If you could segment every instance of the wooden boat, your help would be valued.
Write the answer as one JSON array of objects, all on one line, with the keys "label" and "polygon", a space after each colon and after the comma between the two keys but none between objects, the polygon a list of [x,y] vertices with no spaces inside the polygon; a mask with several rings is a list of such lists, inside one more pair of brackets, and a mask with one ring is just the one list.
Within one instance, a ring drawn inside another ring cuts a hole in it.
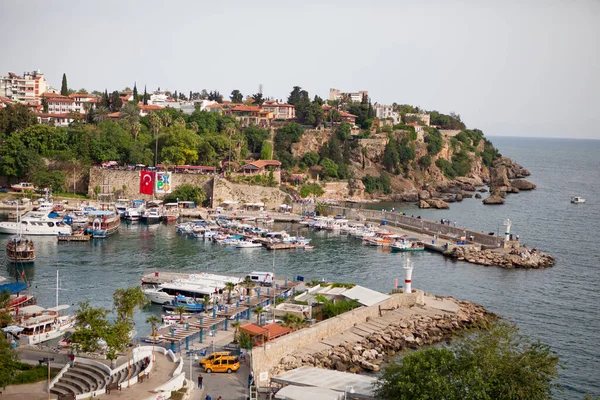
[{"label": "wooden boat", "polygon": [[12,263],[33,263],[35,260],[35,247],[33,241],[22,236],[22,225],[19,220],[20,216],[17,204],[17,214],[18,234],[9,238],[6,247],[6,256],[8,261]]},{"label": "wooden boat", "polygon": [[90,241],[91,237],[91,235],[87,233],[82,229],[79,230],[71,234],[59,234],[57,238],[59,242],[86,242]]},{"label": "wooden boat", "polygon": [[105,238],[117,232],[120,226],[120,215],[116,209],[103,210],[91,211],[88,213],[90,221],[90,226],[87,231],[87,232],[91,234],[93,238]]}]

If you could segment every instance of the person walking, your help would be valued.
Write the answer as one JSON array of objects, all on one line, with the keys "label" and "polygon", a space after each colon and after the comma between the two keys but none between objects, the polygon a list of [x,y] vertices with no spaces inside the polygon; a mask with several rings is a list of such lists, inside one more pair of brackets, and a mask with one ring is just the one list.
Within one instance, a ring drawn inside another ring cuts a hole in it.
[{"label": "person walking", "polygon": [[206,395],[205,400],[212,400],[211,396],[207,394],[207,397]]},{"label": "person walking", "polygon": [[198,377],[198,388],[200,388],[201,389],[203,385],[203,378],[200,374]]}]

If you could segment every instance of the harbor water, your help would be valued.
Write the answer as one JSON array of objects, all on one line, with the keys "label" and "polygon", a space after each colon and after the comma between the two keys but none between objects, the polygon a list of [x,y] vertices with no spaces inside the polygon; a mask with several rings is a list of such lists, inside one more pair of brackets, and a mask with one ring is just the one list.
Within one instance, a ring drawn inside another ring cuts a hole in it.
[{"label": "harbor water", "polygon": [[[118,234],[107,239],[88,243],[58,243],[54,237],[35,237],[37,259],[34,265],[25,267],[25,274],[42,306],[55,306],[56,270],[60,269],[59,303],[73,304],[73,311],[79,301],[88,299],[93,306],[111,307],[114,289],[140,284],[142,274],[153,271],[206,271],[243,276],[251,271],[271,271],[274,265],[277,276],[303,276],[306,280],[323,279],[356,283],[380,291],[391,292],[395,278],[402,278],[402,267],[408,257],[414,262],[413,286],[428,292],[473,301],[518,324],[522,332],[551,345],[558,353],[564,366],[559,382],[565,389],[556,398],[583,398],[584,392],[600,396],[600,319],[598,311],[600,304],[600,250],[597,243],[600,230],[600,141],[515,138],[491,138],[503,155],[511,157],[531,171],[529,179],[537,185],[537,190],[508,196],[503,206],[484,206],[479,199],[467,199],[460,203],[453,203],[450,210],[423,210],[401,204],[371,204],[367,207],[403,210],[406,214],[434,220],[447,219],[458,225],[485,231],[503,232],[503,220],[510,218],[513,224],[512,230],[527,245],[550,253],[556,257],[556,266],[546,270],[506,270],[454,261],[429,252],[419,254],[393,253],[385,249],[363,246],[359,241],[339,234],[310,231],[297,225],[283,224],[276,227],[313,238],[314,250],[270,252],[264,249],[239,249],[217,245],[177,234],[173,225],[123,224]],[[161,313],[158,305],[135,316],[138,334],[148,333],[149,329],[144,322],[149,313]],[[6,264],[0,272],[1,277],[15,276],[17,270]],[[570,196],[583,196],[586,204],[570,204]],[[0,245],[4,247],[9,236],[0,236]]]}]

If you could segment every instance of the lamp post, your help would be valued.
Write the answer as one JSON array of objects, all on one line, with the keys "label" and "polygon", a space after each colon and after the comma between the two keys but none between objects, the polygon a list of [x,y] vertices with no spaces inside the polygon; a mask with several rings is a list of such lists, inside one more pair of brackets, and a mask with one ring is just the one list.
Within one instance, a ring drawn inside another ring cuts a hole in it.
[{"label": "lamp post", "polygon": [[192,391],[195,387],[195,385],[193,379],[193,351],[190,351],[190,379],[191,384],[190,386]]},{"label": "lamp post", "polygon": [[344,390],[344,400],[347,400],[347,393],[354,394],[355,392],[353,386],[346,386]]},{"label": "lamp post", "polygon": [[50,388],[50,362],[55,360],[52,358],[44,357],[43,360],[44,363],[47,363],[48,369],[47,385],[48,395],[48,399],[52,398],[51,397]]}]

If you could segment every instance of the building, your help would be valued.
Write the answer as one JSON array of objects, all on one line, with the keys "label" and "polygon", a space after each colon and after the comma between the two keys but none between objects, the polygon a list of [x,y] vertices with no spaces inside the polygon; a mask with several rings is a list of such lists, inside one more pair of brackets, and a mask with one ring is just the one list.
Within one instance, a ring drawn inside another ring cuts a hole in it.
[{"label": "building", "polygon": [[147,105],[139,104],[138,106],[140,110],[140,116],[142,117],[147,116],[150,112],[162,110],[165,107],[162,107],[158,105],[153,105],[149,104]]},{"label": "building", "polygon": [[77,112],[81,114],[86,114],[96,103],[98,99],[94,96],[89,94],[77,93],[73,93],[68,96],[74,101],[73,106],[73,111]]},{"label": "building", "polygon": [[41,124],[57,126],[62,127],[66,127],[76,120],[83,118],[83,117],[76,113],[36,113],[37,121]]},{"label": "building", "polygon": [[362,101],[362,100],[365,95],[368,99],[368,91],[361,91],[352,93],[348,93],[342,92],[338,89],[332,88],[331,87],[329,95],[329,100],[341,100],[345,97],[349,99],[350,101],[354,102],[358,102]]},{"label": "building", "polygon": [[40,96],[47,101],[48,107],[47,114],[67,114],[76,112],[75,109],[75,100],[72,98],[67,96],[63,96],[57,93],[46,92]]},{"label": "building", "polygon": [[249,163],[241,167],[238,172],[238,175],[244,176],[248,176],[259,175],[268,176],[272,171],[275,182],[279,185],[281,182],[281,163],[277,160],[258,160]]},{"label": "building", "polygon": [[430,114],[422,113],[406,113],[404,116],[404,121],[405,123],[410,122],[421,122],[421,125],[430,126]]},{"label": "building", "polygon": [[392,120],[394,125],[401,123],[401,116],[399,112],[393,110],[393,106],[389,105],[376,104],[374,106],[374,110],[377,118],[381,120],[385,120],[390,119]]},{"label": "building", "polygon": [[22,77],[10,71],[7,76],[0,78],[0,96],[7,97],[14,101],[26,103],[30,103],[39,104],[41,100],[40,96],[48,90],[48,86],[44,75],[39,71],[25,72]]},{"label": "building", "polygon": [[242,127],[253,125],[264,127],[268,126],[274,118],[273,113],[265,110],[258,106],[254,106],[238,105],[230,110],[231,114],[239,121]]},{"label": "building", "polygon": [[340,118],[341,122],[345,122],[355,125],[357,116],[347,112],[343,111],[339,111]]},{"label": "building", "polygon": [[263,110],[269,112],[273,113],[274,119],[277,120],[290,120],[294,119],[296,115],[295,110],[295,106],[285,103],[280,103],[274,100],[268,100],[262,105]]}]

